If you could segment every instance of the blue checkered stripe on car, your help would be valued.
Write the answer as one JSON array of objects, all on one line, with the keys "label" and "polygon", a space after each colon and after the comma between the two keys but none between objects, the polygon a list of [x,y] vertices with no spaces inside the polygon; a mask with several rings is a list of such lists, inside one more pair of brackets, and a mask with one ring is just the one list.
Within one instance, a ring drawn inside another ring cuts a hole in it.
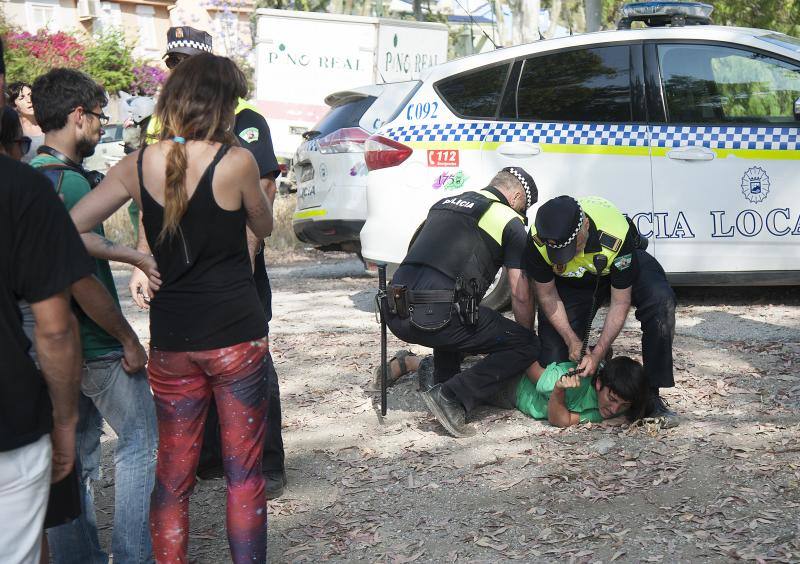
[{"label": "blue checkered stripe on car", "polygon": [[651,126],[652,146],[668,148],[690,145],[701,145],[709,148],[726,149],[788,150],[796,150],[800,147],[799,139],[800,129],[787,127],[725,127],[715,126],[711,127],[675,126]]},{"label": "blue checkered stripe on car", "polygon": [[522,141],[557,144],[611,145],[626,146],[647,146],[647,132],[645,126],[637,125],[558,123],[492,122],[471,123],[459,123],[406,125],[391,129],[386,133],[393,139],[400,142],[463,141],[509,142],[514,141]]},{"label": "blue checkered stripe on car", "polygon": [[472,141],[503,142],[522,141],[553,144],[629,146],[636,147],[648,145],[648,135],[653,146],[668,148],[694,144],[723,149],[747,149],[796,150],[800,148],[799,129],[787,127],[708,127],[686,126],[657,126],[609,124],[496,122],[472,122],[468,123],[423,124],[405,125],[387,130],[387,136],[399,142],[468,142]]}]

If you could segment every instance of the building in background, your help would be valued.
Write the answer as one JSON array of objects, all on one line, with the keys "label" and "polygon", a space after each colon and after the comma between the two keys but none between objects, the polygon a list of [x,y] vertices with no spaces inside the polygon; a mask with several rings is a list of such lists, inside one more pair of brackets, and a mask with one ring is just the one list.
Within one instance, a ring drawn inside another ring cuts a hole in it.
[{"label": "building in background", "polygon": [[52,32],[61,31],[97,34],[110,29],[121,29],[125,35],[135,46],[135,58],[153,62],[160,61],[166,47],[166,32],[169,27],[175,25],[190,25],[207,31],[213,35],[216,54],[243,56],[251,47],[250,18],[254,9],[254,0],[177,0],[121,0],[111,1],[99,0],[3,0],[2,5],[6,21],[32,34],[43,28]]}]

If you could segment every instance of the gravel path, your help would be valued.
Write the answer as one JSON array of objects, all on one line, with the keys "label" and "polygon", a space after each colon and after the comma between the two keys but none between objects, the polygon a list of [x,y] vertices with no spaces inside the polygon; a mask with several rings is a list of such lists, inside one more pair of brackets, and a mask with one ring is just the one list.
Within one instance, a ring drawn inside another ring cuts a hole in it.
[{"label": "gravel path", "polygon": [[[379,331],[372,308],[376,279],[364,274],[361,264],[345,255],[314,255],[311,260],[271,268],[275,313],[272,325],[272,348],[282,390],[289,485],[284,496],[269,505],[269,555],[272,562],[338,561],[391,562],[511,561],[628,562],[763,561],[800,562],[800,292],[796,289],[686,289],[680,290],[675,353],[677,386],[663,394],[685,419],[677,429],[606,424],[559,430],[512,411],[481,409],[471,417],[477,436],[457,441],[444,434],[417,397],[414,377],[406,377],[390,390],[388,417],[378,417],[375,394],[366,390],[379,357]],[[192,499],[190,557],[201,563],[228,562],[224,522],[225,487],[223,480],[199,481]],[[97,486],[98,520],[108,547],[113,509],[113,433],[104,444],[104,477]],[[638,329],[633,315],[614,347],[617,353],[639,357]],[[143,339],[147,336],[147,316],[130,304],[125,310]],[[125,272],[117,272],[121,296],[127,297]],[[391,338],[390,352],[407,345]],[[410,347],[420,355],[429,352],[422,347]]]}]

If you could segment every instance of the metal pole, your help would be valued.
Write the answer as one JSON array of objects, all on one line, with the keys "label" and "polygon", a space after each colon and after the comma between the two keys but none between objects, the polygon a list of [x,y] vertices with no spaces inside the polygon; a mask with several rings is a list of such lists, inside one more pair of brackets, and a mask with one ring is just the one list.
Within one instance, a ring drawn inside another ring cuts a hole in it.
[{"label": "metal pole", "polygon": [[387,411],[387,381],[388,377],[387,370],[387,328],[384,313],[384,302],[386,294],[386,264],[378,265],[379,289],[379,312],[381,323],[381,382],[381,415],[386,417]]}]

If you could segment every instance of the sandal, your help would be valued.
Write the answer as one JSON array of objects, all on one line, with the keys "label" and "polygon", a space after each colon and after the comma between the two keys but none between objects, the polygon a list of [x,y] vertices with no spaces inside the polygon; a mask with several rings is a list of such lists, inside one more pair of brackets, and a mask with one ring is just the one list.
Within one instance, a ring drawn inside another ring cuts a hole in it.
[{"label": "sandal", "polygon": [[[406,358],[410,356],[416,357],[416,354],[408,350],[399,350],[386,362],[387,378],[387,387],[394,385],[400,378],[409,372],[409,370],[406,364]],[[381,365],[375,367],[373,374],[373,379],[372,386],[374,390],[381,390]],[[395,359],[399,363],[400,373],[396,378],[392,375],[391,364]]]}]

